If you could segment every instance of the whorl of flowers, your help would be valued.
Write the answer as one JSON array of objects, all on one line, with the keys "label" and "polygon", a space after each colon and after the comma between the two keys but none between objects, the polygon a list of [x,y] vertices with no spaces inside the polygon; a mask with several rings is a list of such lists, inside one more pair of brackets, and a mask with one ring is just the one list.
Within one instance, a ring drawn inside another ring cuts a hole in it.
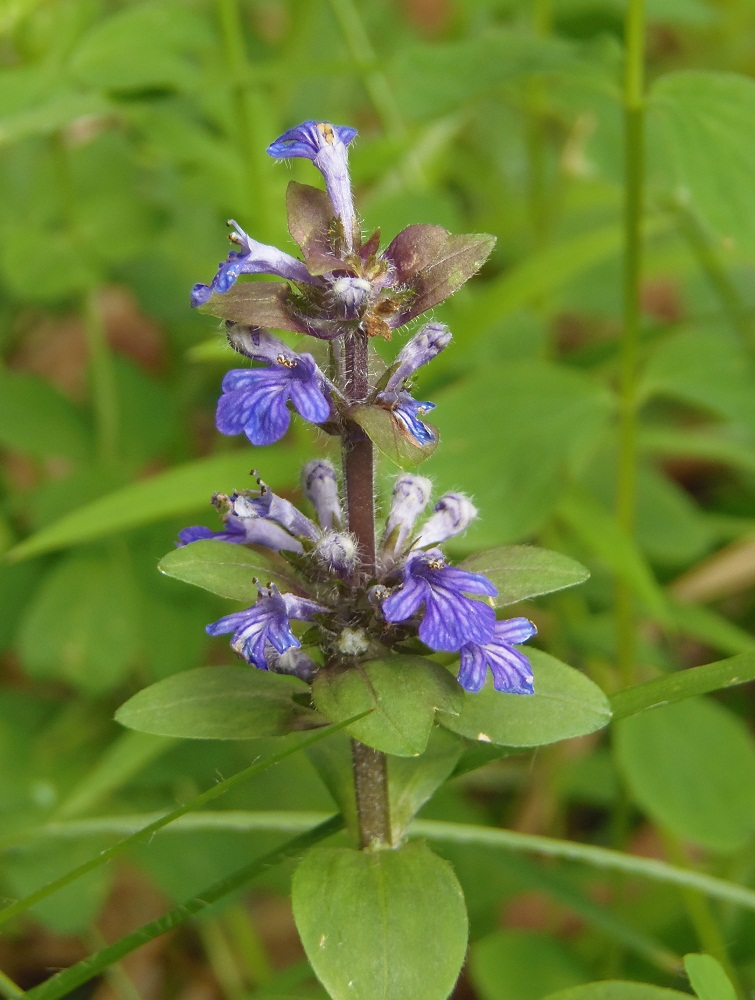
[{"label": "whorl of flowers", "polygon": [[[381,251],[379,232],[364,240],[354,207],[348,168],[348,147],[357,134],[353,128],[309,121],[285,132],[267,148],[273,158],[308,157],[325,179],[325,191],[291,181],[287,197],[289,231],[301,250],[303,260],[254,240],[233,221],[232,250],[210,283],[194,285],[191,304],[224,320],[230,345],[255,366],[234,369],[224,376],[216,421],[220,433],[246,436],[253,445],[269,445],[286,435],[293,412],[346,442],[354,428],[366,439],[377,421],[421,458],[435,448],[438,432],[423,419],[435,404],[415,400],[409,386],[416,372],[448,347],[452,335],[443,323],[428,322],[404,343],[391,366],[372,358],[368,390],[359,399],[347,388],[354,383],[341,346],[352,338],[385,338],[449,296],[480,268],[492,248],[492,237],[453,236],[437,225],[409,225]],[[527,694],[534,690],[528,658],[515,647],[535,634],[535,627],[525,618],[497,621],[492,600],[498,591],[486,577],[449,564],[439,546],[463,533],[478,514],[471,500],[459,491],[443,494],[426,517],[433,485],[422,476],[405,473],[396,478],[383,534],[376,547],[374,565],[365,565],[333,464],[326,458],[315,458],[302,469],[302,487],[315,515],[312,519],[258,480],[258,488],[213,498],[224,525],[219,532],[196,526],[180,532],[179,546],[205,539],[265,548],[291,587],[283,593],[274,585],[258,584],[258,599],[252,607],[226,616],[206,627],[209,634],[232,633],[231,648],[256,668],[292,673],[310,681],[318,670],[418,648],[459,655],[459,683],[470,692],[481,690],[489,668],[496,690]],[[269,331],[269,327],[330,342],[330,364],[306,351],[294,350]],[[243,274],[265,274],[284,281],[238,281]]]}]

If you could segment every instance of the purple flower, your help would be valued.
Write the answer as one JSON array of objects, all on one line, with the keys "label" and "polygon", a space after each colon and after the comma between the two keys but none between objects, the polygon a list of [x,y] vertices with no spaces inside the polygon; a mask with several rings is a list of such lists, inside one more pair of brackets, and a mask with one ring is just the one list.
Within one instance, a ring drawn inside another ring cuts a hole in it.
[{"label": "purple flower", "polygon": [[326,459],[317,459],[309,461],[302,469],[301,478],[303,491],[314,507],[318,520],[322,528],[326,530],[340,527],[344,519],[339,496],[337,477],[332,463]]},{"label": "purple flower", "polygon": [[222,383],[223,394],[217,406],[216,425],[221,433],[232,435],[244,433],[254,445],[268,445],[282,438],[290,425],[289,399],[300,415],[308,421],[317,424],[325,422],[330,414],[330,403],[326,395],[327,382],[310,354],[297,354],[284,348],[268,367],[249,370],[231,370],[225,376]]},{"label": "purple flower", "polygon": [[246,660],[260,669],[269,669],[266,651],[267,643],[279,654],[302,645],[290,629],[289,619],[308,620],[317,613],[326,612],[326,608],[312,601],[289,594],[281,594],[273,584],[264,591],[260,588],[260,595],[256,604],[249,609],[226,616],[205,627],[207,633],[213,636],[230,632],[234,633],[230,646]]},{"label": "purple flower", "polygon": [[461,493],[451,492],[442,496],[434,508],[434,513],[426,520],[413,545],[420,548],[441,543],[464,532],[477,516],[477,510],[468,497]]},{"label": "purple flower", "polygon": [[406,391],[396,392],[381,392],[375,398],[376,403],[389,410],[395,419],[410,437],[414,439],[415,443],[422,447],[435,444],[437,439],[434,431],[420,418],[435,408],[435,404],[428,401],[417,401]]},{"label": "purple flower", "polygon": [[452,335],[447,326],[441,323],[433,322],[425,325],[407,342],[397,356],[394,369],[384,388],[389,392],[400,389],[403,383],[408,379],[421,367],[433,360],[452,341]]},{"label": "purple flower", "polygon": [[182,547],[195,541],[209,539],[247,545],[261,545],[276,551],[286,550],[299,553],[303,551],[301,543],[278,525],[259,517],[239,517],[230,513],[225,520],[225,527],[220,531],[215,532],[205,526],[192,526],[179,531],[178,546]]},{"label": "purple flower", "polygon": [[316,525],[290,502],[274,493],[262,480],[258,479],[260,490],[257,494],[247,491],[233,495],[233,511],[241,517],[253,517],[264,518],[280,526],[292,535],[314,541],[321,535]]},{"label": "purple flower", "polygon": [[327,192],[336,216],[340,219],[348,250],[352,247],[355,218],[352,193],[348,169],[348,146],[358,132],[354,128],[309,120],[288,130],[267,147],[267,153],[273,157],[279,159],[302,157],[310,159],[324,177]]},{"label": "purple flower", "polygon": [[381,546],[381,556],[383,562],[393,563],[395,554],[402,552],[407,539],[413,528],[417,518],[429,501],[433,485],[430,480],[414,474],[407,473],[399,476],[394,483],[391,505]]},{"label": "purple flower", "polygon": [[458,678],[460,684],[468,691],[474,693],[480,691],[484,685],[488,666],[492,672],[495,690],[508,693],[530,695],[534,693],[531,664],[526,656],[514,648],[514,644],[523,643],[536,634],[536,628],[528,619],[522,617],[496,622],[492,639],[484,643],[467,642],[460,650],[461,662]]},{"label": "purple flower", "polygon": [[496,617],[493,609],[486,603],[467,597],[466,593],[482,594],[492,597],[498,593],[497,588],[483,576],[448,566],[438,548],[410,555],[403,566],[404,577],[402,585],[382,603],[384,618],[390,622],[405,621],[417,612],[421,604],[425,605],[424,617],[419,627],[419,637],[431,648],[444,651],[455,651],[469,643],[485,644],[493,635]]},{"label": "purple flower", "polygon": [[427,401],[417,401],[403,387],[404,383],[421,367],[433,359],[450,343],[452,336],[447,327],[440,323],[428,323],[408,341],[397,357],[393,370],[383,390],[374,397],[377,404],[389,409],[402,428],[422,447],[435,444],[437,435],[421,418],[436,407],[434,403]]},{"label": "purple flower", "polygon": [[201,283],[194,284],[191,295],[191,306],[197,307],[207,302],[214,292],[225,293],[232,287],[241,274],[269,274],[300,282],[311,283],[318,283],[318,279],[311,276],[303,263],[290,255],[272,246],[263,244],[254,240],[232,220],[227,223],[235,229],[228,239],[242,249],[238,251],[231,251],[226,261],[219,263],[219,269],[209,286]]}]

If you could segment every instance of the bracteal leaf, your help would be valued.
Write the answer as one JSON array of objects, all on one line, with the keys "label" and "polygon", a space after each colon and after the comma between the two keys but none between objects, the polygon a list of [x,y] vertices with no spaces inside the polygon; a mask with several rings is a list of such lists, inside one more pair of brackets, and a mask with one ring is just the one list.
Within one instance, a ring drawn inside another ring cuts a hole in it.
[{"label": "bracteal leaf", "polygon": [[602,691],[583,674],[540,650],[526,649],[527,654],[532,664],[535,681],[535,694],[531,696],[506,694],[495,691],[489,679],[483,690],[476,694],[466,693],[459,714],[453,717],[440,712],[437,720],[447,728],[470,739],[509,747],[535,747],[594,732],[605,727],[611,719],[610,705]]},{"label": "bracteal leaf", "polygon": [[433,854],[425,844],[418,841],[396,849],[371,852],[340,848],[314,848],[305,855],[293,878],[293,913],[304,949],[318,977],[334,1000],[447,1000],[463,964],[467,941],[467,919],[462,891],[449,864]]},{"label": "bracteal leaf", "polygon": [[321,723],[316,714],[295,701],[293,696],[307,694],[308,686],[294,677],[261,671],[251,667],[234,666],[202,667],[172,675],[140,691],[119,708],[114,718],[127,728],[156,735],[189,739],[211,739],[222,740],[253,739],[283,735]]}]

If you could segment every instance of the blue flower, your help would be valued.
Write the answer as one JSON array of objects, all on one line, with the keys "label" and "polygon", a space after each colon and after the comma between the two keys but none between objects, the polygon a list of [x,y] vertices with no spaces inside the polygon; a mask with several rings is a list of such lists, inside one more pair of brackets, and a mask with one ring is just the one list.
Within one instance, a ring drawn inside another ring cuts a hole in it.
[{"label": "blue flower", "polygon": [[390,622],[402,622],[413,616],[424,602],[425,607],[424,616],[419,628],[419,637],[431,648],[441,651],[457,651],[467,643],[485,644],[493,637],[496,614],[488,604],[468,597],[467,593],[482,594],[492,597],[498,593],[497,588],[483,576],[447,566],[440,550],[432,549],[425,552],[410,554],[403,567],[404,578],[401,586],[382,603],[384,618]]},{"label": "blue flower", "polygon": [[422,447],[435,444],[437,439],[433,429],[422,421],[422,417],[435,408],[435,404],[428,401],[416,401],[409,392],[403,390],[399,392],[381,392],[374,398],[377,404],[389,410],[399,425],[414,441],[418,445]]},{"label": "blue flower", "polygon": [[435,444],[437,439],[435,432],[420,418],[435,408],[435,404],[428,401],[417,401],[403,387],[404,383],[422,366],[428,363],[447,347],[453,336],[444,324],[434,322],[425,325],[407,343],[398,355],[392,371],[382,391],[375,396],[375,403],[389,409],[401,427],[422,447]]},{"label": "blue flower", "polygon": [[328,610],[315,602],[288,594],[281,594],[273,584],[265,591],[261,590],[257,603],[249,609],[226,616],[205,627],[207,633],[213,636],[233,632],[231,647],[248,662],[261,669],[269,669],[266,647],[269,643],[278,654],[301,645],[291,630],[289,619],[308,620],[314,615]]},{"label": "blue flower", "polygon": [[469,642],[462,646],[460,652],[461,664],[458,676],[459,683],[469,692],[479,692],[484,685],[488,666],[492,672],[495,690],[502,692],[529,695],[534,693],[533,679],[531,665],[527,657],[515,648],[514,644],[523,643],[536,634],[536,628],[528,619],[521,617],[496,622],[493,637],[484,643]]},{"label": "blue flower", "polygon": [[204,526],[193,526],[180,530],[178,536],[178,546],[182,547],[195,541],[211,539],[245,545],[262,545],[274,551],[292,551],[298,553],[303,551],[301,543],[278,525],[258,516],[250,517],[239,517],[232,513],[226,516],[224,529],[216,532]]},{"label": "blue flower", "polygon": [[281,351],[269,367],[249,370],[233,369],[226,374],[222,383],[223,394],[218,403],[216,418],[217,430],[226,435],[245,434],[253,445],[267,445],[278,441],[286,432],[290,423],[289,400],[300,415],[309,422],[317,424],[324,423],[330,417],[330,403],[326,395],[327,388],[326,381],[310,354],[297,354],[286,350]]},{"label": "blue flower", "polygon": [[233,286],[241,274],[266,274],[275,275],[293,281],[309,283],[319,283],[319,279],[310,275],[305,265],[297,259],[273,246],[263,244],[253,239],[232,220],[227,223],[236,230],[229,236],[230,241],[243,249],[230,252],[227,259],[219,264],[219,269],[209,286],[198,282],[194,285],[191,294],[191,306],[197,307],[206,303],[214,292],[225,293]]},{"label": "blue flower", "polygon": [[397,389],[421,367],[430,362],[449,345],[452,339],[452,335],[448,327],[441,323],[431,322],[422,327],[405,345],[399,353],[394,364],[394,369],[384,388],[389,391]]},{"label": "blue flower", "polygon": [[296,157],[308,158],[323,175],[327,192],[336,215],[341,221],[348,250],[352,248],[355,219],[353,198],[349,176],[347,147],[358,132],[354,128],[309,120],[288,130],[267,147],[268,154],[277,159]]}]

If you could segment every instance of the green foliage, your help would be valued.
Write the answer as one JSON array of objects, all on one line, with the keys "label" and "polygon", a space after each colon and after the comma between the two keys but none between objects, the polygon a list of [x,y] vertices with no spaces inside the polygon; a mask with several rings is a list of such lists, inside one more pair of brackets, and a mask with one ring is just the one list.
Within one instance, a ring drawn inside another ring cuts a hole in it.
[{"label": "green foliage", "polygon": [[577,985],[584,981],[585,975],[578,962],[565,947],[555,939],[545,935],[525,931],[510,930],[496,932],[474,943],[470,953],[470,976],[482,1000],[540,1000],[555,987],[561,987],[566,983]]},{"label": "green foliage", "polygon": [[[718,236],[729,239],[751,259],[755,253],[755,231],[752,226],[750,176],[755,147],[752,139],[755,129],[755,82],[739,74],[691,71],[666,74],[656,81],[650,95],[650,124],[657,127],[658,142],[666,152],[670,193],[683,204],[688,204]],[[710,157],[714,150],[717,162],[716,170],[710,170]]]},{"label": "green foliage", "polygon": [[467,918],[461,888],[448,863],[434,855],[424,843],[415,843],[391,851],[361,852],[346,848],[319,848],[310,852],[298,867],[293,880],[293,912],[305,951],[316,973],[330,995],[338,1000],[386,1000],[397,997],[413,997],[417,1000],[444,1000],[452,989],[463,962],[467,943]]},{"label": "green foliage", "polygon": [[[194,739],[254,739],[285,734],[317,722],[317,716],[295,702],[295,695],[306,693],[306,685],[295,678],[265,672],[246,666],[226,666],[210,668],[200,668],[176,674],[138,692],[117,711],[115,719],[123,725],[141,732],[164,736]],[[346,714],[344,718],[356,715],[355,711]]]},{"label": "green foliage", "polygon": [[674,1000],[689,995],[677,991],[635,983],[614,981],[607,981],[585,985],[550,994],[543,1000]]},{"label": "green foliage", "polygon": [[318,673],[313,684],[312,693],[315,706],[330,722],[339,723],[359,713],[372,710],[369,716],[349,727],[350,734],[356,739],[382,752],[402,757],[419,755],[425,750],[433,724],[435,711],[457,715],[463,700],[463,692],[444,668],[426,658],[415,656],[393,656],[389,658],[365,661],[358,669],[329,668]]},{"label": "green foliage", "polygon": [[718,961],[710,955],[696,954],[689,954],[684,957],[684,965],[691,984],[699,1000],[736,1000],[736,994],[732,985]]},{"label": "green foliage", "polygon": [[755,831],[755,748],[752,738],[741,721],[721,706],[706,700],[691,699],[677,704],[667,705],[619,722],[616,727],[617,758],[636,802],[659,823],[679,836],[716,851],[732,851],[744,847]]},{"label": "green foliage", "polygon": [[215,540],[199,540],[168,553],[158,564],[158,569],[166,575],[202,588],[223,597],[250,605],[254,603],[258,592],[254,581],[257,577],[263,586],[271,582],[284,590],[291,588],[291,581],[283,569],[264,554],[233,543]]},{"label": "green foliage", "polygon": [[597,731],[607,725],[611,717],[610,706],[604,694],[584,675],[542,651],[530,650],[528,654],[533,667],[535,694],[531,696],[502,694],[493,690],[491,678],[479,694],[465,696],[460,712],[455,715],[441,715],[439,721],[449,729],[469,739],[511,747],[535,747]]},{"label": "green foliage", "polygon": [[531,546],[504,546],[476,553],[461,561],[460,568],[486,576],[498,589],[498,595],[492,600],[497,608],[517,603],[526,599],[561,590],[583,583],[589,576],[589,571],[574,560],[561,554]]}]

